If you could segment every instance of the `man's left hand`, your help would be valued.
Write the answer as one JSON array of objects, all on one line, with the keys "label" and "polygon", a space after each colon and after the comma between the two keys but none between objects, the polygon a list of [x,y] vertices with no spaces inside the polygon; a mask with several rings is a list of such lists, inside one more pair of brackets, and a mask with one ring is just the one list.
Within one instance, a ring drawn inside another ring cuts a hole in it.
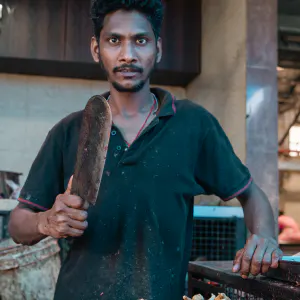
[{"label": "man's left hand", "polygon": [[257,235],[253,234],[248,239],[246,244],[244,248],[238,251],[235,258],[232,271],[236,273],[240,272],[242,277],[245,279],[251,274],[255,277],[261,273],[265,273],[271,268],[278,268],[278,262],[281,258],[283,254],[279,248],[276,240],[272,238],[264,238]]}]

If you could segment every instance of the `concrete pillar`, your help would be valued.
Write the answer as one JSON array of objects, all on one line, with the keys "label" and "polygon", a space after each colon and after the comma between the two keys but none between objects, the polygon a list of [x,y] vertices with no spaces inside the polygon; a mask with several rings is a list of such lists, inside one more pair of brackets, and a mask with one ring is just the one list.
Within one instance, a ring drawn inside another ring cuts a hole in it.
[{"label": "concrete pillar", "polygon": [[278,213],[278,200],[279,196],[278,171],[278,126],[277,73],[276,69],[277,65],[277,0],[247,0],[247,57],[246,64],[247,88],[246,92],[247,100],[247,116],[246,129],[247,145],[246,162],[257,184],[262,188],[269,198],[277,225]]}]

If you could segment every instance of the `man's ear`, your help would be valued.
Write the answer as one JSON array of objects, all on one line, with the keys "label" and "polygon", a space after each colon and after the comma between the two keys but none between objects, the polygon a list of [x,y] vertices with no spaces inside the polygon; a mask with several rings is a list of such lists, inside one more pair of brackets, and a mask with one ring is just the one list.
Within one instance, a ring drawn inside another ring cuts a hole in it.
[{"label": "man's ear", "polygon": [[156,63],[159,63],[161,61],[162,55],[162,39],[159,37],[157,41],[157,52],[156,59]]},{"label": "man's ear", "polygon": [[95,62],[99,62],[99,51],[100,51],[98,42],[95,36],[93,36],[91,40],[91,45],[90,47],[92,56]]}]

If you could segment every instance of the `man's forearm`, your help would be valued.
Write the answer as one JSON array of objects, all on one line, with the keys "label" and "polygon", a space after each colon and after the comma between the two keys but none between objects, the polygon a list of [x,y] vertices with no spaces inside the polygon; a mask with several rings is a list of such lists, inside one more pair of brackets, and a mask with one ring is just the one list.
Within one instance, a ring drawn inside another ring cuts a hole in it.
[{"label": "man's forearm", "polygon": [[37,213],[24,208],[16,207],[11,213],[8,229],[10,235],[14,241],[19,244],[29,245],[33,245],[37,243],[47,236],[42,235],[38,230],[38,226],[39,214],[42,213]]},{"label": "man's forearm", "polygon": [[251,233],[264,237],[271,237],[277,240],[275,233],[275,224],[273,211],[268,199],[264,192],[254,183],[252,183],[248,190],[240,196],[238,198],[243,208],[244,212],[245,221],[248,228]]}]

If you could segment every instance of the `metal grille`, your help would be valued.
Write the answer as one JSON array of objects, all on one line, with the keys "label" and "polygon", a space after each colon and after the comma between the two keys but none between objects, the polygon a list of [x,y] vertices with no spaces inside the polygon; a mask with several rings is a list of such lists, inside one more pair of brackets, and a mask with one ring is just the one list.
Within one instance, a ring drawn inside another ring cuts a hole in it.
[{"label": "metal grille", "polygon": [[241,210],[239,207],[198,207],[194,213],[193,235],[191,257],[191,261],[198,260],[220,261],[233,260],[237,251],[244,246],[246,239],[246,228]]},{"label": "metal grille", "polygon": [[267,298],[263,298],[257,297],[253,295],[245,293],[245,292],[236,289],[230,288],[232,287],[229,287],[225,288],[225,294],[232,300],[268,300]]},{"label": "metal grille", "polygon": [[191,256],[192,260],[202,258],[206,260],[232,260],[236,252],[236,220],[224,219],[207,220],[205,219],[199,219],[194,221],[193,237],[192,252]]},{"label": "metal grille", "polygon": [[[258,296],[244,292],[244,291],[234,288],[226,284],[222,284],[206,279],[202,279],[202,282],[206,284],[207,286],[207,290],[203,285],[201,289],[197,288],[196,287],[193,291],[193,295],[197,294],[201,294],[206,298],[204,299],[209,299],[213,293],[216,297],[217,296],[219,292],[225,293],[231,300],[271,300],[271,298],[267,297],[264,295],[262,299],[262,295]],[[212,289],[211,292],[207,292],[209,286],[213,285],[212,286],[219,290],[214,291]]]}]

